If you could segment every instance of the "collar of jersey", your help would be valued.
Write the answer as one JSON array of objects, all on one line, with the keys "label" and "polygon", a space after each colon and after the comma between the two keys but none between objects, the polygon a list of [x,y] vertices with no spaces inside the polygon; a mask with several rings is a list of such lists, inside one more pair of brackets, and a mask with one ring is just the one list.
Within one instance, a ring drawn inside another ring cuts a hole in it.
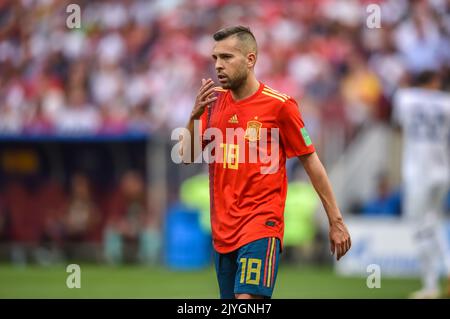
[{"label": "collar of jersey", "polygon": [[253,99],[260,94],[264,87],[264,85],[262,82],[258,81],[259,83],[259,87],[257,91],[253,94],[243,99],[236,102],[233,98],[231,92],[230,90],[229,92],[229,100],[232,104],[236,105],[240,105],[248,102]]}]

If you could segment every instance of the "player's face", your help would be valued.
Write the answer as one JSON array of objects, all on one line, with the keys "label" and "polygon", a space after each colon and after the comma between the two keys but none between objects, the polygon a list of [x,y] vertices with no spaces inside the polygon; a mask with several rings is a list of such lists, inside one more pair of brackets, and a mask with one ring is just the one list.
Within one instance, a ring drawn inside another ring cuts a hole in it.
[{"label": "player's face", "polygon": [[240,87],[246,81],[249,71],[247,64],[247,58],[243,53],[239,46],[239,40],[232,36],[216,42],[214,47],[212,56],[215,62],[215,67],[219,82],[222,88],[234,90]]}]

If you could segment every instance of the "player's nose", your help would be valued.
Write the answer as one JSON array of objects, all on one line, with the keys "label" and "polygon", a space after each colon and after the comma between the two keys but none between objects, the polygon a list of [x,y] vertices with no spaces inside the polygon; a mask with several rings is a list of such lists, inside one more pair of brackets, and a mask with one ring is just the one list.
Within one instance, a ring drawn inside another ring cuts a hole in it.
[{"label": "player's nose", "polygon": [[218,73],[220,71],[223,70],[223,66],[219,60],[218,58],[215,63],[215,68]]}]

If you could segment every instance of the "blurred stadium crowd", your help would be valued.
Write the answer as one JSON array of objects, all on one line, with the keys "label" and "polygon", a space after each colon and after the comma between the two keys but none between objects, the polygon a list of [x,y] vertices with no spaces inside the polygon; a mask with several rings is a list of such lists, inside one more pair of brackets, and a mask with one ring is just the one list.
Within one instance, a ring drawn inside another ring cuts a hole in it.
[{"label": "blurred stadium crowd", "polygon": [[[306,123],[319,152],[334,149],[336,157],[364,125],[380,121],[390,123],[391,99],[397,87],[409,85],[417,74],[430,70],[440,74],[443,83],[448,87],[450,83],[450,1],[440,0],[371,0],[319,0],[286,1],[258,0],[128,0],[76,1],[36,0],[0,1],[0,136],[97,135],[120,135],[133,133],[168,136],[173,128],[185,126],[202,77],[216,78],[210,53],[213,33],[224,26],[239,24],[250,26],[256,36],[259,47],[256,72],[259,79],[271,86],[294,97],[298,101]],[[35,197],[30,196],[20,184],[4,187],[0,199],[0,235],[19,242],[40,240],[61,247],[74,241],[100,241],[106,237],[106,254],[112,261],[120,259],[120,244],[116,234],[140,240],[144,248],[138,255],[144,260],[153,260],[159,244],[157,236],[148,225],[149,205],[145,202],[143,192],[145,181],[132,173],[125,174],[116,195],[93,196],[87,175],[73,175],[67,191],[59,184],[40,185]],[[68,3],[78,3],[81,8],[81,29],[69,29],[66,25]],[[366,26],[367,6],[373,2],[381,6],[381,28],[370,29]],[[11,224],[7,227],[2,212],[17,210],[17,234]],[[35,214],[36,221],[23,214],[31,207],[40,207],[42,214]],[[16,258],[20,262],[22,253],[19,249]],[[95,213],[103,210],[109,213]]]},{"label": "blurred stadium crowd", "polygon": [[[307,123],[316,138],[327,128],[337,125],[345,131],[347,136],[364,123],[388,118],[390,97],[397,87],[406,84],[412,75],[423,70],[435,70],[447,75],[450,58],[450,25],[448,0],[330,1],[276,1],[178,0],[132,1],[74,1],[81,6],[81,29],[69,29],[66,25],[68,1],[24,1],[2,1],[0,5],[0,65],[2,72],[0,87],[0,133],[5,134],[87,133],[122,133],[127,131],[162,132],[184,125],[202,76],[215,78],[210,52],[213,33],[223,26],[239,23],[250,26],[258,38],[259,54],[256,71],[260,80],[299,99]],[[381,7],[381,29],[366,28],[367,6],[377,2]]]}]

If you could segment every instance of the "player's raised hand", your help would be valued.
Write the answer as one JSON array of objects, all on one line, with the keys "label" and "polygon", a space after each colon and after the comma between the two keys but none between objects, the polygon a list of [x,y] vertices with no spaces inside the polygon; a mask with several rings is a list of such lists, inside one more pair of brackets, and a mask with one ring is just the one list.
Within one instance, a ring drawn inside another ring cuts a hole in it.
[{"label": "player's raised hand", "polygon": [[195,104],[192,111],[191,116],[192,119],[199,119],[202,114],[207,106],[208,106],[218,98],[212,95],[214,92],[214,84],[213,80],[209,78],[208,80],[202,79],[202,83],[195,101]]},{"label": "player's raised hand", "polygon": [[334,222],[330,225],[329,236],[331,247],[331,251],[333,255],[336,254],[337,261],[343,256],[344,256],[351,246],[351,240],[350,235],[347,228],[342,220],[338,218],[338,220]]}]

